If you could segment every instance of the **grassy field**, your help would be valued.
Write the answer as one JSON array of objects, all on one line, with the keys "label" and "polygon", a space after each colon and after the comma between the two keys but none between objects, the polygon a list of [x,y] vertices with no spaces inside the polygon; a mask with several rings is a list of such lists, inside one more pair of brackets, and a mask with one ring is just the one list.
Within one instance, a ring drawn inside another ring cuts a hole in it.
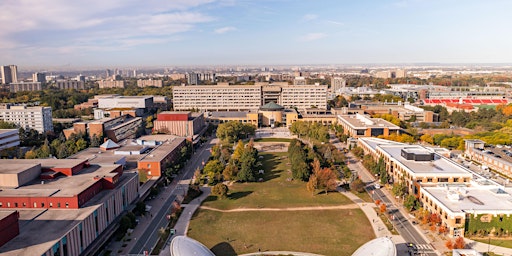
[{"label": "grassy field", "polygon": [[314,253],[325,255],[350,255],[360,246],[375,237],[370,224],[363,212],[359,209],[353,210],[294,211],[270,212],[238,212],[224,213],[205,210],[201,210],[194,215],[187,235],[203,243],[217,255],[234,255],[252,252],[272,250],[285,251],[298,251]]},{"label": "grassy field", "polygon": [[[512,248],[512,239],[505,239],[491,238],[490,243],[492,245],[509,248]],[[471,237],[468,239],[471,239],[482,243],[489,244],[489,239],[481,238],[483,239],[480,239]]]},{"label": "grassy field", "polygon": [[265,170],[265,174],[261,176],[264,182],[246,183],[235,183],[229,187],[229,199],[219,200],[214,196],[207,197],[203,205],[220,209],[251,208],[278,208],[295,207],[318,206],[327,206],[347,204],[353,203],[341,193],[332,192],[326,195],[322,194],[313,195],[307,191],[305,182],[291,180],[290,166],[287,163],[287,153],[261,153],[262,159],[258,159],[262,164],[262,169]]}]

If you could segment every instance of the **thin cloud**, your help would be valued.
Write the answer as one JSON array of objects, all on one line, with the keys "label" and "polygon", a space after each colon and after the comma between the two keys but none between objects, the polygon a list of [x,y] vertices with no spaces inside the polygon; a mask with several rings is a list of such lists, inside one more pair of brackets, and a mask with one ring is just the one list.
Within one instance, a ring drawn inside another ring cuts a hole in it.
[{"label": "thin cloud", "polygon": [[302,20],[307,22],[312,21],[318,18],[319,17],[315,14],[307,14],[303,16]]},{"label": "thin cloud", "polygon": [[214,33],[218,34],[222,34],[233,31],[238,30],[234,27],[228,26],[230,27],[225,27],[219,28],[214,30]]},{"label": "thin cloud", "polygon": [[342,22],[335,21],[331,20],[326,20],[326,22],[332,24],[340,26],[344,26],[345,24]]},{"label": "thin cloud", "polygon": [[313,41],[321,39],[326,37],[327,35],[324,33],[310,33],[300,37],[301,41]]}]

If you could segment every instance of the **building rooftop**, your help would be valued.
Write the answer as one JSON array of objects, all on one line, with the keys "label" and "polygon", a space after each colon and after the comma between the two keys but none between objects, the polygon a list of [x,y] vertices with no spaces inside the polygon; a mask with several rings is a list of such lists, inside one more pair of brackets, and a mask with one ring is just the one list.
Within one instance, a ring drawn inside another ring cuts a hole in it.
[{"label": "building rooftop", "polygon": [[[462,166],[423,147],[418,145],[409,145],[404,144],[400,145],[379,145],[378,147],[408,169],[412,174],[433,174],[439,176],[453,176],[454,174],[458,177],[472,177],[468,170]],[[412,153],[434,153],[434,160],[428,161],[424,161],[406,160],[402,155],[402,148]]]},{"label": "building rooftop", "polygon": [[150,135],[142,136],[137,139],[137,141],[155,141],[162,142],[170,140],[173,140],[179,137],[179,136],[174,135],[160,134],[156,134],[154,135]]},{"label": "building rooftop", "polygon": [[492,213],[492,211],[512,213],[512,197],[510,194],[512,190],[500,188],[492,185],[486,186],[480,186],[467,187],[422,187],[423,191],[429,194],[452,212],[481,213]]},{"label": "building rooftop", "polygon": [[18,133],[18,129],[0,129],[0,136],[3,136],[5,134],[14,133]]},{"label": "building rooftop", "polygon": [[260,107],[260,110],[267,111],[279,111],[284,109],[284,107],[280,105],[279,105],[272,101]]},{"label": "building rooftop", "polygon": [[[82,170],[77,174],[72,176],[62,176],[52,180],[46,180],[42,183],[38,178],[16,189],[9,189],[5,188],[0,191],[0,197],[35,197],[39,196],[46,197],[52,196],[57,197],[72,197],[77,195],[98,181],[94,178],[97,177],[111,176],[113,171],[120,166],[118,165],[91,165],[91,166]],[[63,159],[66,160],[75,160],[73,159]],[[84,158],[79,160],[83,162]],[[53,162],[58,162],[62,160],[55,161]]]},{"label": "building rooftop", "polygon": [[401,128],[400,127],[380,118],[372,118],[368,116],[359,114],[355,114],[357,115],[338,115],[338,119],[342,120],[350,126],[355,129],[378,128],[386,128],[395,130],[399,130]]},{"label": "building rooftop", "polygon": [[185,138],[177,138],[172,141],[169,141],[160,145],[156,147],[150,152],[139,159],[139,162],[159,162],[165,158],[169,153],[170,152],[174,150],[177,146],[185,141]]},{"label": "building rooftop", "polygon": [[15,170],[12,168],[24,168],[28,166],[32,166],[40,164],[42,168],[72,168],[86,161],[86,159],[56,159],[51,158],[47,159],[0,159],[0,173],[18,173],[26,169],[20,170]]},{"label": "building rooftop", "polygon": [[249,112],[245,111],[217,111],[213,112],[209,112],[211,113],[210,118],[242,118],[246,117]]}]

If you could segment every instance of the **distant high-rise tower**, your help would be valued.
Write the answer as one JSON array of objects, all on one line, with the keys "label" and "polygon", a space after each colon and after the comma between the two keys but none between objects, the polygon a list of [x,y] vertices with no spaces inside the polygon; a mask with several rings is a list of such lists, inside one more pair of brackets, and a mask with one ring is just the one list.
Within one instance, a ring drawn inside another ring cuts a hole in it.
[{"label": "distant high-rise tower", "polygon": [[80,81],[85,82],[85,76],[81,74],[80,74],[76,77],[76,81]]},{"label": "distant high-rise tower", "polygon": [[8,66],[2,66],[0,67],[0,71],[2,79],[2,83],[7,84],[13,83],[17,83],[18,82],[17,77],[17,66],[15,65],[10,65]]},{"label": "distant high-rise tower", "polygon": [[344,88],[346,85],[346,81],[344,78],[340,77],[333,77],[331,80],[331,91],[335,96],[339,93],[340,89]]},{"label": "distant high-rise tower", "polygon": [[33,74],[32,77],[33,82],[47,83],[46,82],[46,75],[45,73],[41,73],[37,72]]},{"label": "distant high-rise tower", "polygon": [[187,73],[187,81],[189,85],[198,85],[199,81],[199,75],[193,72],[189,72],[191,73]]}]

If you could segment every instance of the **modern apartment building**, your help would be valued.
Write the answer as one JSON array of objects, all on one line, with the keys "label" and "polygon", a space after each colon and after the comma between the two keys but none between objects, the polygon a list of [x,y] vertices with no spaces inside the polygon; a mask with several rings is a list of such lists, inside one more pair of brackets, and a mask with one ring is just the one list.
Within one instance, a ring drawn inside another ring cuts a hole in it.
[{"label": "modern apartment building", "polygon": [[181,86],[173,88],[173,101],[174,109],[178,111],[197,109],[204,111],[254,111],[258,110],[260,106],[273,102],[287,108],[293,108],[304,109],[314,107],[324,109],[327,107],[327,85],[236,85],[238,86],[222,85],[207,86],[203,85],[201,86]]},{"label": "modern apartment building", "polygon": [[99,88],[125,88],[125,81],[123,80],[99,80],[101,81],[96,81],[98,82]]},{"label": "modern apartment building", "polygon": [[22,82],[16,83],[18,82],[13,82],[9,84],[10,92],[17,93],[15,92],[26,91],[38,91],[43,90],[42,83],[40,82]]},{"label": "modern apartment building", "polygon": [[20,144],[19,131],[18,129],[0,129],[0,150],[1,150],[17,146]]},{"label": "modern apartment building", "polygon": [[18,82],[17,75],[17,66],[15,65],[10,65],[8,66],[0,66],[0,72],[3,84],[17,83]]},{"label": "modern apartment building", "polygon": [[140,87],[151,87],[149,86],[158,87],[162,87],[163,85],[163,81],[161,80],[156,80],[150,79],[148,80],[144,79],[140,79],[138,80],[137,81],[137,86]]},{"label": "modern apartment building", "polygon": [[331,91],[333,95],[334,96],[335,96],[341,93],[343,88],[346,87],[346,81],[344,78],[340,77],[332,77],[331,80]]},{"label": "modern apartment building", "polygon": [[46,81],[46,74],[44,73],[37,72],[32,75],[32,81],[35,82],[45,83]]},{"label": "modern apartment building", "polygon": [[0,255],[89,255],[94,253],[115,230],[118,219],[138,197],[139,187],[139,178],[137,172],[124,172],[122,166],[117,164],[101,164],[91,163],[86,159],[1,159],[0,164],[0,240],[3,244],[0,248]]},{"label": "modern apartment building", "polygon": [[81,90],[85,89],[85,82],[83,81],[65,80],[57,80],[55,84],[55,86],[59,89],[70,89]]},{"label": "modern apartment building", "polygon": [[32,129],[36,130],[41,133],[44,133],[48,131],[53,131],[52,115],[52,111],[51,107],[34,107],[20,106],[4,105],[0,107],[0,120],[7,122],[13,123],[22,128],[26,129]]}]

